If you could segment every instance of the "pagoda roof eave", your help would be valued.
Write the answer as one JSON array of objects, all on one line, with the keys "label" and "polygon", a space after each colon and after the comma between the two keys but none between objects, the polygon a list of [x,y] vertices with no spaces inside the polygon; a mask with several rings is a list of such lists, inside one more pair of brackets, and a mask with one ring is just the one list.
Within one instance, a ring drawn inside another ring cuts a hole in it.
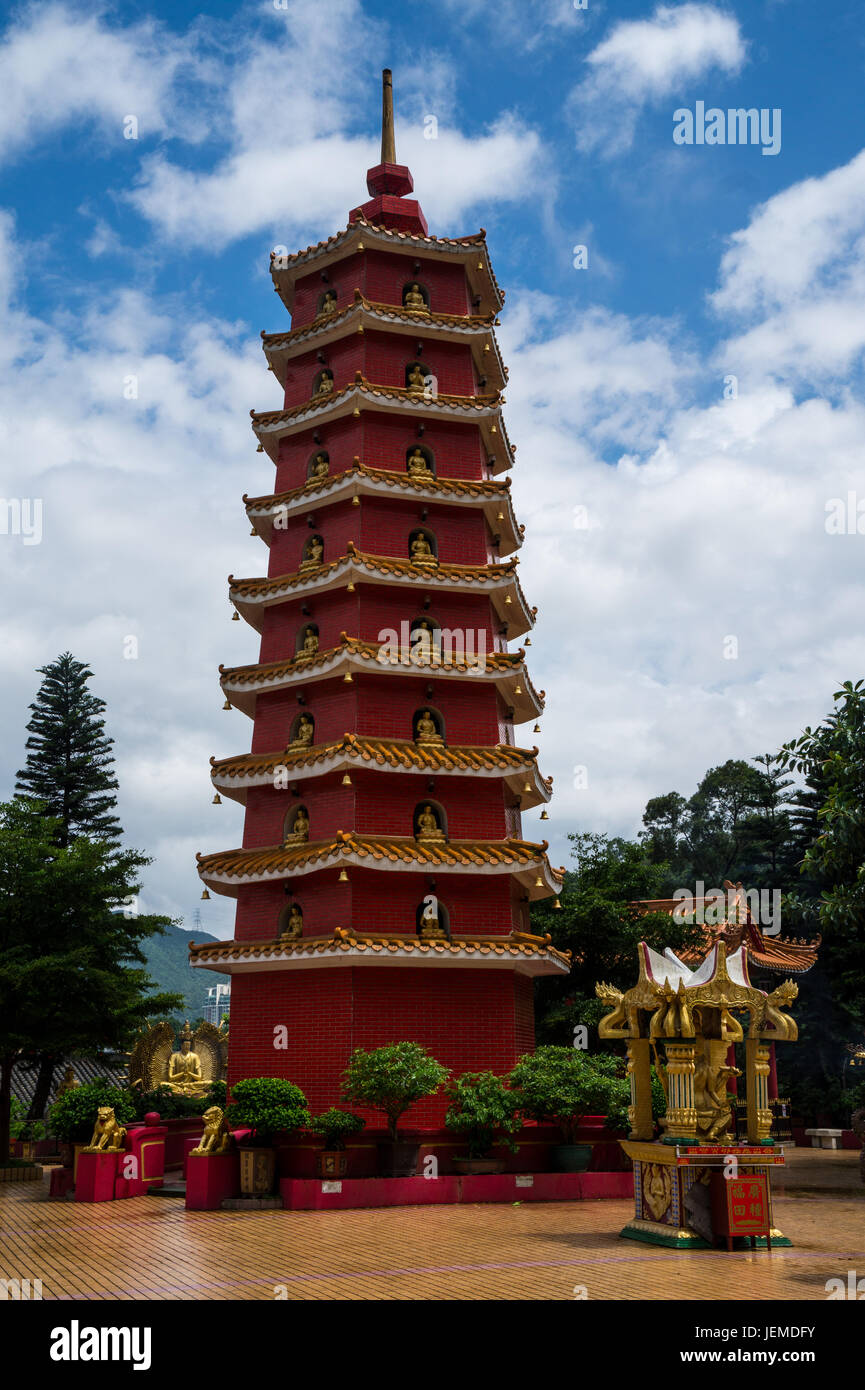
[{"label": "pagoda roof eave", "polygon": [[330,937],[303,937],[296,941],[230,941],[189,944],[189,962],[192,967],[214,970],[227,974],[328,967],[385,966],[419,966],[475,969],[512,967],[517,973],[529,976],[568,973],[571,963],[569,953],[558,951],[548,938],[538,938],[515,932],[507,936],[488,937],[453,934],[449,940],[430,940],[414,935],[356,933],[338,928]]},{"label": "pagoda roof eave", "polygon": [[503,306],[505,297],[495,277],[486,245],[486,233],[482,227],[477,234],[455,239],[437,237],[432,235],[397,231],[373,225],[361,217],[334,235],[295,253],[271,254],[271,277],[276,290],[289,312],[293,312],[295,286],[298,279],[314,270],[321,270],[357,251],[364,252],[371,248],[417,257],[419,250],[430,259],[462,263],[475,298],[480,297],[482,307],[486,303],[492,311],[498,312]]},{"label": "pagoda roof eave", "polygon": [[284,602],[299,594],[328,592],[349,583],[361,582],[379,585],[417,585],[427,589],[488,595],[505,630],[506,640],[515,640],[534,626],[535,610],[529,608],[516,573],[516,560],[482,566],[462,566],[450,564],[418,566],[394,557],[378,556],[360,552],[350,540],[346,556],[311,569],[265,578],[229,579],[229,599],[252,627],[260,632],[265,608]]},{"label": "pagoda roof eave", "polygon": [[308,481],[303,486],[281,493],[243,499],[250,523],[267,545],[271,543],[275,520],[306,511],[313,505],[317,507],[338,503],[355,496],[400,496],[444,505],[481,506],[492,534],[500,537],[499,552],[507,557],[522,545],[523,530],[517,522],[513,507],[509,481],[440,478],[418,479],[403,471],[364,467],[356,459],[353,468]]},{"label": "pagoda roof eave", "polygon": [[389,774],[496,779],[504,781],[526,810],[549,802],[552,794],[552,779],[542,777],[537,764],[538,748],[529,750],[506,744],[491,746],[435,745],[403,740],[383,740],[347,733],[339,741],[315,746],[304,753],[288,748],[265,754],[249,754],[211,760],[211,780],[216,790],[241,804],[246,804],[248,788],[273,787],[276,770],[285,770],[292,782],[301,783],[323,776],[348,772],[369,771]]},{"label": "pagoda roof eave", "polygon": [[332,313],[318,317],[308,324],[285,333],[262,333],[262,347],[269,365],[284,389],[289,362],[313,348],[323,348],[344,337],[347,330],[356,333],[359,329],[397,333],[416,340],[420,332],[429,339],[469,345],[479,376],[485,377],[492,390],[503,390],[507,382],[507,372],[494,331],[495,315],[465,316],[420,312],[369,300],[356,288],[353,301]]},{"label": "pagoda roof eave", "polygon": [[460,396],[444,393],[426,395],[396,386],[378,385],[369,382],[358,373],[355,381],[337,391],[319,395],[287,410],[263,412],[251,411],[252,429],[264,451],[276,464],[281,440],[362,410],[381,410],[414,419],[421,416],[458,423],[473,423],[479,426],[493,474],[499,474],[513,466],[515,451],[508,439],[501,408],[504,399],[497,393],[489,396]]},{"label": "pagoda roof eave", "polygon": [[[821,936],[809,941],[764,934],[753,920],[749,910],[745,909],[740,920],[728,920],[701,923],[703,939],[698,945],[677,950],[676,955],[688,966],[698,965],[705,957],[707,949],[722,940],[727,951],[732,953],[743,945],[747,946],[747,957],[752,966],[775,973],[794,974],[806,973],[816,962]],[[643,915],[658,911],[685,921],[692,915],[681,898],[637,900],[629,905]],[[712,910],[719,900],[710,896],[691,899],[694,908],[705,912],[707,903]]]},{"label": "pagoda roof eave", "polygon": [[419,654],[408,647],[382,656],[381,648],[386,644],[349,637],[344,634],[340,645],[306,657],[300,656],[283,661],[220,669],[220,687],[229,704],[254,719],[258,695],[298,686],[308,687],[316,683],[353,674],[413,676],[426,680],[430,678],[495,683],[504,701],[513,709],[513,723],[520,724],[539,717],[544,708],[544,692],[536,691],[525,667],[523,649],[516,653],[495,652],[438,660],[431,651],[429,661],[419,660]]},{"label": "pagoda roof eave", "polygon": [[445,874],[492,876],[508,875],[518,882],[530,900],[539,900],[559,893],[565,870],[552,868],[546,855],[546,844],[510,839],[498,841],[458,840],[424,842],[408,837],[371,838],[338,831],[335,839],[296,845],[238,849],[197,856],[199,877],[207,887],[225,896],[236,897],[241,886],[299,878],[331,868],[353,868],[387,872],[433,871]]}]

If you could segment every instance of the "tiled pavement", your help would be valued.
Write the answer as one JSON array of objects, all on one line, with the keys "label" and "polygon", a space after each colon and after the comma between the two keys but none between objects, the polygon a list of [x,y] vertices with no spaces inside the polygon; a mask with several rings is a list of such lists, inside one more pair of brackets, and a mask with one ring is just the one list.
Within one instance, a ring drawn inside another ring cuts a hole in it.
[{"label": "tiled pavement", "polygon": [[180,1200],[144,1197],[96,1206],[45,1200],[48,1184],[0,1184],[0,1278],[42,1279],[44,1299],[244,1300],[572,1300],[582,1286],[589,1299],[826,1300],[825,1280],[856,1270],[865,1277],[865,1189],[859,1181],[857,1153],[795,1150],[776,1194],[775,1221],[795,1245],[770,1252],[673,1251],[617,1238],[633,1208],[624,1200],[513,1205],[439,1206],[344,1212],[186,1212]]}]

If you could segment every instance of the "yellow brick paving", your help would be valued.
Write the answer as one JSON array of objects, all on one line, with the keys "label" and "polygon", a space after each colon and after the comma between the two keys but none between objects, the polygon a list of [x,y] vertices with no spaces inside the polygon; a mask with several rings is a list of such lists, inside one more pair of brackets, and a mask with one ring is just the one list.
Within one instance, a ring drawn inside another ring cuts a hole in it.
[{"label": "yellow brick paving", "polygon": [[181,1200],[146,1197],[98,1205],[46,1200],[47,1183],[0,1184],[0,1278],[41,1279],[45,1299],[82,1300],[404,1300],[573,1300],[583,1287],[589,1300],[653,1299],[826,1300],[826,1280],[855,1270],[865,1278],[865,1189],[859,1180],[858,1153],[794,1150],[776,1191],[775,1222],[796,1244],[768,1252],[677,1251],[619,1239],[618,1232],[632,1214],[630,1201],[424,1207],[338,1212],[186,1212]]}]

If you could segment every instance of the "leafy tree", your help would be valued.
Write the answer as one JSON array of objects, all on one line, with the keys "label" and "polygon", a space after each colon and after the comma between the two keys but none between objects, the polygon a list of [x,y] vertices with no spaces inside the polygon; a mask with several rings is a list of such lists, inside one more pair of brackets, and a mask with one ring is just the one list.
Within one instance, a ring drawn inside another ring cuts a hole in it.
[{"label": "leafy tree", "polygon": [[850,1041],[865,1028],[865,784],[865,681],[847,682],[834,695],[836,707],[816,730],[809,729],[781,749],[786,765],[803,776],[807,790],[798,802],[798,831],[809,841],[802,860],[802,872],[807,882],[796,903],[805,919],[815,913],[824,937],[822,960],[832,1002],[844,1020]]},{"label": "leafy tree", "polygon": [[118,784],[113,771],[112,739],[105,734],[105,702],[91,693],[87,686],[93,672],[67,652],[39,671],[45,678],[31,707],[32,717],[28,725],[26,766],[17,773],[16,792],[42,802],[47,815],[57,821],[58,843],[64,847],[81,834],[117,842],[123,833],[114,813]]},{"label": "leafy tree", "polygon": [[514,1153],[518,1149],[512,1137],[522,1128],[517,1095],[507,1087],[507,1079],[488,1071],[475,1073],[465,1073],[453,1078],[446,1089],[451,1102],[445,1116],[445,1123],[448,1128],[465,1135],[469,1159],[485,1159],[498,1141]]},{"label": "leafy tree", "polygon": [[640,914],[629,905],[634,901],[662,897],[669,870],[666,864],[652,862],[645,845],[594,833],[569,834],[578,868],[567,874],[560,894],[561,912],[545,901],[532,906],[532,930],[540,934],[550,933],[554,947],[574,953],[570,975],[541,977],[536,984],[537,1035],[540,1042],[570,1044],[575,1024],[595,1025],[606,1010],[594,992],[596,982],[605,981],[625,990],[634,983],[638,943],[646,938],[659,952],[670,946],[673,950],[702,939],[698,928],[673,921],[667,913]]},{"label": "leafy tree", "polygon": [[132,915],[121,908],[138,889],[137,872],[150,861],[138,853],[81,837],[66,847],[58,846],[59,822],[45,816],[40,803],[21,798],[0,806],[0,1162],[8,1152],[11,1075],[15,1060],[34,1049],[58,1056],[74,1051],[124,1047],[149,1016],[176,1008],[179,995],[149,995],[152,983],[142,965],[141,940],[163,928],[166,918]]},{"label": "leafy tree", "polygon": [[608,1053],[590,1053],[571,1047],[547,1045],[519,1059],[509,1078],[520,1106],[527,1115],[539,1121],[559,1125],[565,1145],[575,1144],[578,1128],[587,1114],[613,1116],[613,1123],[623,1121],[630,1099],[630,1085],[622,1076],[622,1062]]},{"label": "leafy tree", "polygon": [[385,1113],[391,1142],[398,1143],[398,1123],[401,1115],[415,1102],[435,1093],[447,1079],[448,1071],[419,1044],[407,1040],[370,1050],[355,1049],[343,1077],[343,1100],[366,1105]]}]

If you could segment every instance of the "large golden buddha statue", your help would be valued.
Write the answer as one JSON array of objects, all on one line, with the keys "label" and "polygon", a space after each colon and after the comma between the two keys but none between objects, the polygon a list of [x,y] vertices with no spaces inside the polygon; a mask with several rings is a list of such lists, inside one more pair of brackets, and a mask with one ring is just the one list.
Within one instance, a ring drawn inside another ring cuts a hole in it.
[{"label": "large golden buddha statue", "polygon": [[193,1033],[187,1020],[179,1036],[179,1049],[175,1044],[174,1027],[166,1021],[140,1032],[130,1056],[129,1075],[133,1087],[148,1092],[155,1091],[164,1086],[181,1095],[204,1095],[213,1081],[226,1079],[228,1035],[210,1023],[202,1022]]},{"label": "large golden buddha statue", "polygon": [[415,741],[419,743],[442,744],[444,739],[438,732],[435,722],[432,718],[429,710],[423,710],[417,720],[415,734]]},{"label": "large golden buddha statue", "polygon": [[180,1033],[180,1050],[172,1053],[170,1058],[167,1081],[161,1083],[168,1086],[174,1092],[186,1095],[203,1095],[207,1088],[199,1055],[192,1047],[193,1037],[188,1019]]}]

